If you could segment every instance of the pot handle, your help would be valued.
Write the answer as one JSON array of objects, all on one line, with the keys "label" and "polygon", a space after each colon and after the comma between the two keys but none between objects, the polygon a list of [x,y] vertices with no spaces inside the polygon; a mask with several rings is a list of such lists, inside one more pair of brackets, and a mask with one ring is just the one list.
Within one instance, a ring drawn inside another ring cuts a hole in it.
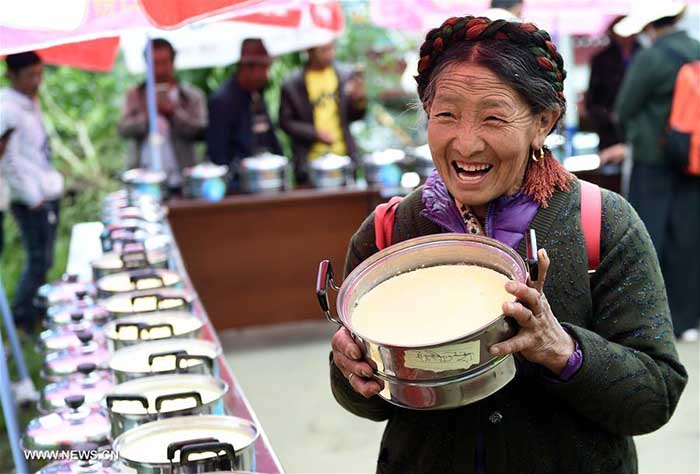
[{"label": "pot handle", "polygon": [[157,273],[153,271],[139,271],[133,273],[129,275],[130,282],[136,287],[140,281],[150,279],[155,279],[159,281],[161,287],[165,286],[162,276]]},{"label": "pot handle", "polygon": [[[206,443],[188,445],[181,448],[180,459],[180,466],[186,466],[189,462],[189,456],[195,454],[208,453],[212,453],[216,455],[217,466],[213,469],[223,470],[221,469],[230,470],[235,466],[236,458],[236,451],[232,444],[220,442],[208,442]],[[218,454],[223,450],[225,454]],[[228,464],[223,463],[228,460]]]},{"label": "pot handle", "polygon": [[330,260],[324,260],[320,262],[317,278],[316,287],[316,294],[320,305],[328,320],[340,326],[344,326],[341,321],[333,317],[331,312],[327,294],[329,286],[333,289],[337,291],[340,289],[334,282],[333,277],[334,276]]},{"label": "pot handle", "polygon": [[141,403],[144,409],[148,409],[149,405],[148,400],[145,396],[134,394],[118,394],[116,395],[107,395],[105,399],[106,404],[109,409],[111,409],[115,401],[135,401]]},{"label": "pot handle", "polygon": [[188,368],[184,368],[180,365],[182,361],[193,360],[198,360],[203,362],[208,365],[210,371],[213,372],[214,363],[214,359],[210,357],[205,355],[201,355],[189,354],[182,350],[180,354],[176,354],[176,368],[178,372],[184,372]]},{"label": "pot handle", "polygon": [[147,324],[140,322],[119,322],[121,323],[116,323],[115,327],[115,331],[118,335],[122,329],[129,328],[135,328],[137,331],[137,335],[140,340],[140,332],[143,328],[147,327]]},{"label": "pot handle", "polygon": [[194,445],[206,443],[218,443],[218,439],[211,437],[207,438],[204,438],[188,440],[170,443],[167,447],[167,457],[171,464],[174,458],[175,454],[183,448],[189,445]]},{"label": "pot handle", "polygon": [[183,350],[178,350],[176,351],[169,351],[149,354],[148,359],[148,363],[149,367],[153,365],[154,360],[165,357],[175,357],[175,367],[178,368],[179,366],[178,361],[178,357],[180,357],[187,354],[187,352]]},{"label": "pot handle", "polygon": [[123,266],[126,269],[139,268],[144,267],[149,265],[148,256],[146,252],[145,247],[141,242],[135,243],[125,244],[122,249],[120,256]]},{"label": "pot handle", "polygon": [[200,393],[196,391],[188,391],[190,392],[185,392],[163,395],[156,397],[155,402],[155,407],[157,412],[160,412],[163,402],[173,400],[186,399],[190,398],[195,400],[195,407],[192,408],[197,408],[203,405],[202,397]]},{"label": "pot handle", "polygon": [[161,328],[169,329],[170,337],[174,337],[174,329],[172,324],[166,323],[156,324],[150,325],[141,323],[141,325],[139,328],[139,334],[138,339],[144,339],[141,335],[142,331],[150,332],[152,329]]}]

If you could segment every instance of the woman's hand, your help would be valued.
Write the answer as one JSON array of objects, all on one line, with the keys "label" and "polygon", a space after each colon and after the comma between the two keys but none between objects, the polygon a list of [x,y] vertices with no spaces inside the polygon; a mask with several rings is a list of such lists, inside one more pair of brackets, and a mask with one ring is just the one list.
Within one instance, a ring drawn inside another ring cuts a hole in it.
[{"label": "woman's hand", "polygon": [[331,343],[334,363],[346,378],[355,391],[367,398],[377,395],[383,388],[378,381],[371,378],[373,375],[373,369],[369,364],[363,361],[360,348],[354,341],[349,331],[345,328],[342,328],[333,335]]},{"label": "woman's hand", "polygon": [[529,286],[519,282],[511,281],[506,284],[506,290],[517,298],[517,302],[503,304],[503,311],[505,315],[513,317],[518,323],[520,327],[518,334],[510,339],[491,346],[490,351],[493,355],[500,355],[519,352],[528,361],[542,365],[558,376],[565,367],[569,358],[575,349],[575,344],[572,338],[563,328],[553,314],[549,304],[543,292],[543,287],[550,261],[545,250],[541,249],[538,253],[540,279]]}]

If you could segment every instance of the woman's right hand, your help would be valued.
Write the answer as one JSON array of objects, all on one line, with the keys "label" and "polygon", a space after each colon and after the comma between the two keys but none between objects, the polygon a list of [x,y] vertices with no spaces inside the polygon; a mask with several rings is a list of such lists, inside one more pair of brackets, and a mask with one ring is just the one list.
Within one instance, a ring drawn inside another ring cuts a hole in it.
[{"label": "woman's right hand", "polygon": [[373,374],[373,370],[371,366],[362,360],[361,349],[354,341],[349,331],[345,328],[342,328],[333,335],[331,343],[334,363],[345,377],[356,392],[367,398],[377,395],[383,388],[379,381],[372,378]]}]

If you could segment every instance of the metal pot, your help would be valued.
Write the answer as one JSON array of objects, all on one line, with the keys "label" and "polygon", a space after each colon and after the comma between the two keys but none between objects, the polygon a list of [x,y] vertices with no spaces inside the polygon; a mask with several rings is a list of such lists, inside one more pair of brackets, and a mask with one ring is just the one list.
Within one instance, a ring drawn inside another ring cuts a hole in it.
[{"label": "metal pot", "polygon": [[130,199],[138,199],[139,196],[147,196],[153,199],[154,201],[159,202],[167,197],[167,193],[166,182],[167,176],[164,172],[151,170],[142,168],[138,168],[125,171],[120,178],[125,185],[128,195]]},{"label": "metal pot", "polygon": [[110,440],[110,426],[109,419],[99,406],[88,407],[83,405],[85,398],[81,395],[67,396],[65,402],[67,407],[50,414],[38,417],[30,421],[22,440],[23,448],[42,451],[67,451],[72,450],[82,444],[89,442],[101,446],[108,445]]},{"label": "metal pot", "polygon": [[93,279],[96,281],[107,275],[124,271],[148,268],[160,268],[165,269],[169,268],[169,260],[170,246],[172,239],[167,235],[164,234],[147,238],[146,241],[124,244],[119,251],[105,253],[97,259],[91,262],[93,274]]},{"label": "metal pot", "polygon": [[123,347],[140,343],[144,341],[148,341],[175,338],[197,338],[203,326],[202,319],[183,311],[164,311],[140,315],[128,316],[112,321],[105,326],[104,330],[110,349],[115,351]]},{"label": "metal pot", "polygon": [[108,311],[102,306],[95,303],[93,299],[84,294],[80,294],[80,299],[75,302],[59,306],[51,307],[48,311],[46,316],[45,325],[50,328],[54,328],[73,323],[80,314],[82,320],[93,325],[104,325],[111,317]]},{"label": "metal pot", "polygon": [[356,331],[352,322],[352,310],[359,299],[380,283],[401,273],[421,268],[440,265],[471,264],[495,270],[517,281],[525,282],[527,272],[525,264],[519,255],[511,248],[487,237],[447,233],[411,239],[391,246],[375,254],[356,267],[344,281],[337,297],[338,320],[331,315],[326,294],[329,284],[335,286],[329,261],[322,262],[318,275],[317,292],[321,305],[329,320],[346,327],[362,350],[366,361],[375,368],[375,377],[384,381],[385,388],[379,396],[400,407],[419,409],[444,409],[465,405],[482,399],[500,389],[514,377],[515,367],[512,355],[496,357],[491,355],[488,349],[493,344],[512,337],[517,329],[501,314],[485,326],[467,334],[456,334],[454,339],[437,344],[412,346],[394,346],[375,341]]},{"label": "metal pot", "polygon": [[424,183],[427,178],[432,174],[435,169],[435,165],[432,159],[432,155],[428,144],[427,144],[414,148],[409,152],[410,160],[409,168],[410,168],[419,175],[421,183]]},{"label": "metal pot", "polygon": [[352,161],[349,156],[341,156],[329,153],[312,160],[309,165],[309,172],[310,180],[314,187],[319,188],[335,188],[345,186],[354,183],[354,169]]},{"label": "metal pot", "polygon": [[228,389],[228,384],[209,375],[189,374],[178,374],[176,375],[162,375],[131,380],[115,386],[105,398],[103,404],[108,411],[112,427],[112,437],[115,438],[121,434],[147,422],[175,416],[213,414],[223,414],[223,406],[221,402]]},{"label": "metal pot", "polygon": [[50,307],[70,303],[84,296],[81,295],[95,296],[96,290],[92,283],[79,281],[77,275],[69,274],[65,274],[61,280],[42,285],[38,290],[34,300],[34,304],[43,316]]},{"label": "metal pot", "polygon": [[365,174],[365,178],[368,184],[373,185],[378,185],[386,187],[398,187],[400,184],[402,172],[401,166],[406,156],[404,151],[397,149],[387,149],[382,151],[376,151],[364,157],[363,164]]},{"label": "metal pot", "polygon": [[189,311],[195,298],[194,294],[180,289],[162,289],[151,291],[141,291],[119,294],[115,295],[101,301],[101,303],[108,312],[113,316],[119,318],[125,316],[144,313],[167,310],[182,310]]},{"label": "metal pot", "polygon": [[111,352],[104,346],[92,341],[92,333],[87,331],[77,334],[82,343],[81,346],[68,349],[47,354],[42,370],[42,377],[46,380],[52,382],[56,382],[61,380],[70,375],[78,372],[78,367],[82,364],[93,363],[97,368],[104,369],[109,368],[109,362],[111,358]]},{"label": "metal pot", "polygon": [[147,342],[122,348],[115,352],[109,365],[119,383],[142,377],[179,373],[218,374],[218,369],[215,363],[216,359],[221,353],[221,349],[211,342],[192,339],[168,339],[164,340]]},{"label": "metal pot", "polygon": [[84,396],[84,404],[87,406],[99,404],[107,393],[111,390],[114,385],[112,375],[109,371],[103,370],[98,370],[97,365],[93,363],[79,364],[77,368],[77,373],[69,376],[63,380],[45,386],[41,393],[41,397],[38,407],[40,412],[46,413],[56,410],[66,405],[64,401],[70,395],[80,394]]},{"label": "metal pot", "polygon": [[248,193],[278,191],[284,190],[287,186],[288,181],[290,177],[290,165],[287,157],[265,153],[256,156],[245,158],[241,160],[239,172],[241,190]]},{"label": "metal pot", "polygon": [[104,298],[117,294],[144,290],[153,290],[163,288],[172,288],[181,285],[181,279],[179,275],[173,271],[160,269],[141,269],[107,275],[101,278],[97,281],[96,285],[99,297]]},{"label": "metal pot", "polygon": [[226,176],[228,172],[228,167],[211,163],[202,163],[190,168],[186,168],[183,172],[184,180],[183,193],[186,198],[203,199],[214,202],[219,201],[226,195],[227,183]]},{"label": "metal pot", "polygon": [[166,214],[164,208],[150,205],[145,205],[140,207],[135,206],[111,207],[104,209],[102,215],[102,222],[106,225],[115,224],[121,221],[128,220],[139,220],[150,223],[161,223],[165,218]]},{"label": "metal pot", "polygon": [[135,219],[129,219],[106,225],[100,235],[103,251],[107,252],[119,250],[126,244],[136,242],[143,242],[150,237],[165,234],[163,225]]},{"label": "metal pot", "polygon": [[91,322],[85,320],[82,313],[71,314],[71,320],[68,324],[43,331],[39,336],[39,349],[43,353],[63,350],[83,345],[77,334],[87,331],[91,331],[95,342],[106,347],[106,340],[102,329]]},{"label": "metal pot", "polygon": [[[259,435],[257,428],[250,421],[230,416],[203,415],[194,417],[176,417],[147,423],[121,435],[114,440],[113,448],[118,454],[121,461],[127,466],[137,469],[139,473],[150,474],[169,474],[174,473],[243,470],[254,470],[255,462],[255,443]],[[196,456],[196,460],[191,458],[197,454],[210,454],[206,457]]]}]

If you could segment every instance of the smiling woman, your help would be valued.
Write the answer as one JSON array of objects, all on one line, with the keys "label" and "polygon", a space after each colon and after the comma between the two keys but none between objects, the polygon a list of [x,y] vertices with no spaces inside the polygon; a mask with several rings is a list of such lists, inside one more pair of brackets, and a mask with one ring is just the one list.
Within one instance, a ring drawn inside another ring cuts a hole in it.
[{"label": "smiling woman", "polygon": [[[543,142],[560,119],[566,104],[563,94],[564,64],[549,35],[532,24],[468,17],[449,19],[426,35],[416,77],[418,92],[428,119],[428,143],[437,172],[396,207],[392,244],[420,236],[450,232],[484,234],[524,253],[523,235],[530,227],[536,230],[541,245],[538,281],[503,283],[500,310],[520,326],[516,336],[487,348],[493,356],[517,354],[517,373],[513,381],[489,397],[458,408],[441,411],[415,411],[392,405],[378,395],[384,389],[347,329],[340,329],[332,339],[331,383],[334,396],[345,409],[364,418],[388,421],[379,454],[377,470],[385,473],[637,472],[637,462],[632,436],[656,430],[670,419],[687,380],[687,373],[678,360],[662,277],[648,233],[634,211],[621,196],[602,190],[600,263],[590,280],[581,221],[581,184],[556,161]],[[441,323],[445,314],[435,314],[435,298],[464,305],[451,308],[451,319],[468,318],[477,304],[467,296],[475,285],[461,276],[449,286],[432,280],[419,287],[395,293],[402,303],[384,302],[385,312],[375,306],[371,317],[381,317],[385,337],[402,347],[407,329],[396,325],[415,324],[418,330]],[[350,241],[345,270],[346,275],[378,250],[375,236],[374,215],[368,217]],[[391,312],[400,306],[414,312],[427,307],[432,309],[403,318]],[[444,296],[443,288],[467,287],[457,295]]]}]

